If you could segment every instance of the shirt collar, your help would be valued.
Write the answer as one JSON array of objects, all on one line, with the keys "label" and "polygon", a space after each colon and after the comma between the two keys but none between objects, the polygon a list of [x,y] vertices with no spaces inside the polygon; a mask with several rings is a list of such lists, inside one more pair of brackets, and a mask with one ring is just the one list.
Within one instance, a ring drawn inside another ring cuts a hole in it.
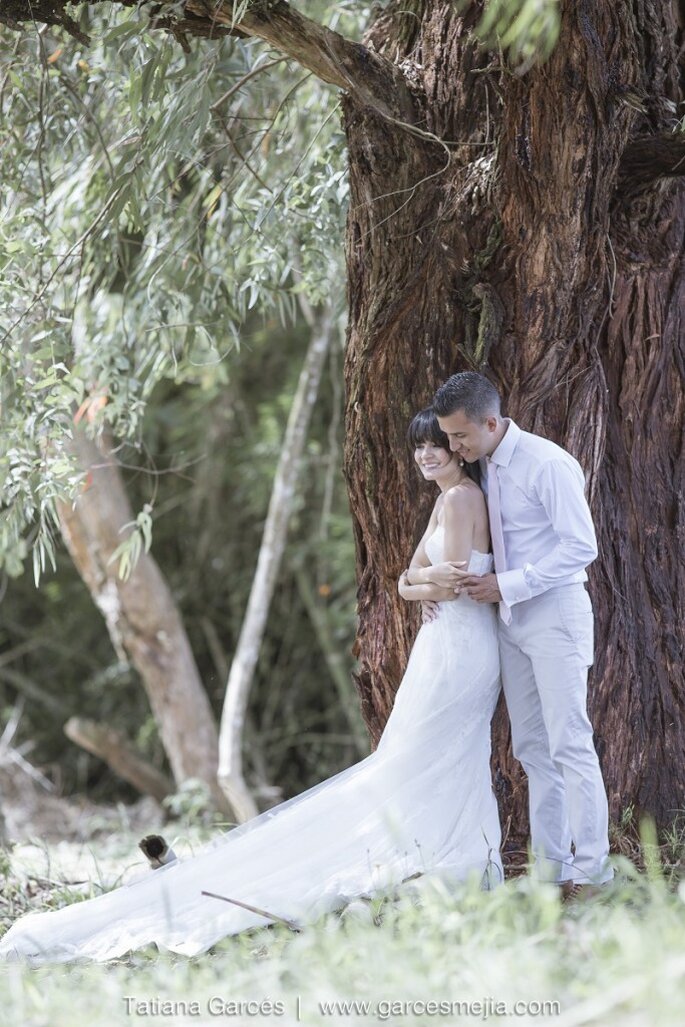
[{"label": "shirt collar", "polygon": [[495,450],[490,456],[490,460],[494,463],[504,467],[508,466],[518,443],[522,433],[520,429],[511,418],[504,418],[504,421],[508,424],[508,428],[499,444]]}]

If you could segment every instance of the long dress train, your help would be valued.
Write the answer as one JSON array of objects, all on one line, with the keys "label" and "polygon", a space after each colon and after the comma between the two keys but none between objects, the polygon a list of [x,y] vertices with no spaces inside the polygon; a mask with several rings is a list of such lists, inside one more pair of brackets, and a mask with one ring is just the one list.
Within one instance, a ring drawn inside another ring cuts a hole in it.
[{"label": "long dress train", "polygon": [[[420,628],[390,717],[376,751],[356,764],[223,835],[191,858],[171,863],[108,893],[49,912],[30,913],[19,919],[0,942],[0,958],[25,959],[33,964],[66,962],[80,957],[103,961],[149,944],[187,955],[203,952],[223,937],[269,922],[262,915],[200,894],[206,890],[238,900],[302,925],[346,904],[351,898],[388,888],[415,874],[435,872],[459,879],[475,871],[482,873],[487,888],[501,879],[500,827],[490,774],[490,723],[499,691],[499,665],[495,606],[477,603],[464,596],[441,605],[438,618]],[[473,551],[468,569],[477,574],[491,570],[492,556]],[[442,559],[442,527],[428,541],[427,552],[434,563]]]}]

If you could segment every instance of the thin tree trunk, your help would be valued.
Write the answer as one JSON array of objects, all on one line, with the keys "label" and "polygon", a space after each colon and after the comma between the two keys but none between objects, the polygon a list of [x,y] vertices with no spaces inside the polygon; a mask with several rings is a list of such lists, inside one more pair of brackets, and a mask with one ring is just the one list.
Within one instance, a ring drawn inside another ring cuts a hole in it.
[{"label": "thin tree trunk", "polygon": [[123,538],[120,530],[134,519],[118,466],[103,439],[98,445],[76,429],[72,445],[81,468],[89,474],[84,490],[73,504],[59,504],[60,527],[73,561],[106,621],[112,643],[122,659],[129,659],[140,673],[177,786],[194,777],[206,783],[216,808],[228,813],[226,800],[216,781],[218,741],[216,725],[209,701],[198,673],[176,604],[154,558],[143,552],[127,581],[121,580],[111,556]]},{"label": "thin tree trunk", "polygon": [[329,306],[312,325],[312,335],[289,417],[279,462],[274,481],[257,564],[246,611],[229,676],[221,721],[219,748],[219,782],[239,821],[247,820],[259,811],[244,779],[242,752],[244,722],[250,690],[278,572],[283,554],[301,459],[327,353],[336,330],[333,310]]},{"label": "thin tree trunk", "polygon": [[[249,754],[250,772],[253,793],[261,809],[268,808],[283,801],[283,790],[279,785],[275,785],[270,782],[264,751],[263,739],[248,708],[245,715],[243,742],[243,750]],[[202,617],[201,624],[216,671],[220,679],[227,681],[230,671],[230,661],[214,624],[209,617]]]},{"label": "thin tree trunk", "polygon": [[294,571],[299,593],[316,634],[317,640],[328,669],[329,675],[335,686],[339,701],[347,719],[353,744],[360,759],[369,754],[369,737],[359,713],[358,703],[355,695],[351,677],[345,667],[345,658],[332,637],[325,613],[319,606],[307,574],[301,566],[295,566]]}]

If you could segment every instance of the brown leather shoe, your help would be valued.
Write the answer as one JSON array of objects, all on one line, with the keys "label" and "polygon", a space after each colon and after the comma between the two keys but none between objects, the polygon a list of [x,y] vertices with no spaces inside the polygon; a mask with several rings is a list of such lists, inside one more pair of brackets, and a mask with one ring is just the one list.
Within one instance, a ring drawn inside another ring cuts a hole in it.
[{"label": "brown leather shoe", "polygon": [[558,886],[560,890],[562,902],[566,903],[579,897],[578,893],[580,886],[571,880],[566,880],[568,881],[559,882]]},{"label": "brown leather shoe", "polygon": [[609,881],[602,884],[585,883],[585,884],[572,881],[567,881],[560,884],[562,896],[562,902],[585,901],[595,898],[603,893]]}]

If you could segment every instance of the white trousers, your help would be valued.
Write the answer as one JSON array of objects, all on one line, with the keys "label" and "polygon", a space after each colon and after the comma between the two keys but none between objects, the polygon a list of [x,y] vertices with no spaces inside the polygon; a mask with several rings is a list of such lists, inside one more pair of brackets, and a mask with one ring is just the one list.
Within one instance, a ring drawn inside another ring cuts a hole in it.
[{"label": "white trousers", "polygon": [[608,862],[608,811],[606,794],[593,741],[593,730],[587,715],[587,671],[593,660],[593,615],[590,597],[582,583],[554,587],[535,598],[513,605],[511,625],[499,621],[499,640],[503,688],[511,723],[513,752],[528,776],[531,841],[538,875],[550,881],[602,882],[612,879],[613,871]]}]

